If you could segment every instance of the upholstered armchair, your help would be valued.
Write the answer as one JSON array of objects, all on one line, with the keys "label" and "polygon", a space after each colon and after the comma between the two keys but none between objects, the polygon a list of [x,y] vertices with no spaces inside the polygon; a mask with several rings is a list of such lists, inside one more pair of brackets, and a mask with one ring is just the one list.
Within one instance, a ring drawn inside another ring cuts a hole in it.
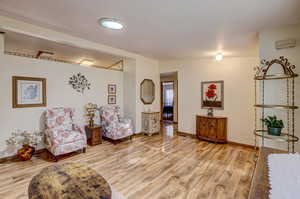
[{"label": "upholstered armchair", "polygon": [[130,119],[125,119],[120,117],[120,107],[117,105],[104,105],[106,106],[101,106],[99,110],[100,114],[100,118],[104,137],[109,139],[109,140],[113,141],[114,145],[116,142],[114,141],[124,138],[128,137],[132,138],[133,132],[132,124]]},{"label": "upholstered armchair", "polygon": [[84,129],[73,122],[74,109],[70,108],[54,108],[46,110],[46,121],[45,140],[45,144],[48,151],[53,154],[57,162],[57,156],[65,154],[79,150],[83,150],[85,152],[87,144],[86,135]]}]

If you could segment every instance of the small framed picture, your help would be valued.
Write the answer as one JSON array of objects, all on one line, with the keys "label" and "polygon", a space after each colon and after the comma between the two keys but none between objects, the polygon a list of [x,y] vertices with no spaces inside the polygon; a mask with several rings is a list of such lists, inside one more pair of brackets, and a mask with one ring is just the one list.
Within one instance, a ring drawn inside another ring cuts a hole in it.
[{"label": "small framed picture", "polygon": [[18,76],[14,76],[12,77],[13,99],[12,104],[13,108],[17,108],[36,107],[41,107],[46,106],[46,79],[44,78],[24,77]]},{"label": "small framed picture", "polygon": [[111,95],[115,95],[116,93],[116,84],[108,84],[108,94]]},{"label": "small framed picture", "polygon": [[116,104],[116,96],[114,95],[108,95],[108,104]]}]

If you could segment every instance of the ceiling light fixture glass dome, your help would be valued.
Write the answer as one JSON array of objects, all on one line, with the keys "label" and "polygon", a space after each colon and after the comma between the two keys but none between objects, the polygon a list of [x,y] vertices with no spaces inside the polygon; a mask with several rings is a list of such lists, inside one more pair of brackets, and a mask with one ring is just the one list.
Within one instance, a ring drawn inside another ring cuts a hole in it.
[{"label": "ceiling light fixture glass dome", "polygon": [[122,29],[124,27],[122,23],[118,20],[113,18],[103,18],[99,19],[99,21],[100,25],[106,28],[118,30]]},{"label": "ceiling light fixture glass dome", "polygon": [[223,60],[223,54],[222,53],[218,53],[215,58],[218,62],[219,61]]}]

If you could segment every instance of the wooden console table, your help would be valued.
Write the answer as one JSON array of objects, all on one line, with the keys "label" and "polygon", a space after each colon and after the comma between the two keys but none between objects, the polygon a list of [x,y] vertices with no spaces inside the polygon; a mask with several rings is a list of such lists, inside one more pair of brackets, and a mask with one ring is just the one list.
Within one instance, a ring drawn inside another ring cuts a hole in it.
[{"label": "wooden console table", "polygon": [[253,176],[250,190],[248,199],[269,199],[269,195],[270,187],[268,173],[268,155],[276,153],[278,154],[283,153],[287,153],[287,152],[280,150],[270,148],[262,147],[259,151],[259,155],[256,164],[255,170]]},{"label": "wooden console table", "polygon": [[87,141],[89,145],[94,146],[100,144],[102,144],[102,130],[101,126],[96,126],[92,127],[86,126],[85,129],[86,129],[87,137]]},{"label": "wooden console table", "polygon": [[226,143],[227,141],[227,118],[225,117],[215,117],[203,116],[197,115],[196,118],[196,128],[197,138],[202,139],[210,141],[222,143]]}]

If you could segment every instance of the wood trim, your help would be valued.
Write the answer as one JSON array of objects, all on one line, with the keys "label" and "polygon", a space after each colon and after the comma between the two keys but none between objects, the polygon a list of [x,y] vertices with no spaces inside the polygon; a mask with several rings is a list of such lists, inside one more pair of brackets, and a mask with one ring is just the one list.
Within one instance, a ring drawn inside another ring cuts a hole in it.
[{"label": "wood trim", "polygon": [[[258,148],[254,147],[256,146],[241,143],[230,141],[226,142],[228,143],[224,143],[226,144],[240,146],[247,148],[253,149],[254,150],[258,150]],[[196,135],[197,134],[193,134],[185,132],[178,131],[177,134],[181,136],[185,136],[190,137],[196,139],[198,139]]]},{"label": "wood trim", "polygon": [[106,67],[106,69],[109,69],[121,63],[122,63],[122,69],[123,67],[123,60],[120,60],[115,63],[111,65]]},{"label": "wood trim", "polygon": [[[15,108],[19,108],[36,107],[43,107],[47,106],[47,101],[46,96],[47,98],[46,89],[46,78],[25,77],[21,76],[12,76],[12,107]],[[18,104],[18,86],[17,82],[18,80],[33,81],[41,81],[42,83],[42,103],[38,104]]]},{"label": "wood trim", "polygon": [[[8,162],[9,161],[13,161],[18,159],[17,154],[14,155],[6,157],[0,158],[0,163]],[[39,149],[35,151],[34,155],[36,155],[44,152],[48,150],[45,148],[41,148],[43,149]]]},{"label": "wood trim", "polygon": [[190,137],[194,139],[198,139],[197,138],[196,134],[192,134],[185,132],[177,131],[177,133],[179,136]]},{"label": "wood trim", "polygon": [[231,141],[228,141],[228,144],[233,145],[241,146],[244,147],[249,148],[254,150],[258,150],[258,148],[252,145],[245,144]]}]

